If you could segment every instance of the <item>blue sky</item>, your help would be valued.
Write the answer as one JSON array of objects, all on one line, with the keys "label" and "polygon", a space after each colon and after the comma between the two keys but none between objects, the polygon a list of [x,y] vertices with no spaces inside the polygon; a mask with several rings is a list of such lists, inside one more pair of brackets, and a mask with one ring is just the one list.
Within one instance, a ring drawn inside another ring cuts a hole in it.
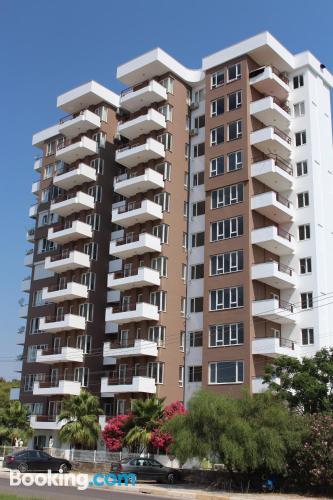
[{"label": "blue sky", "polygon": [[25,295],[20,293],[21,279],[30,272],[23,266],[24,252],[29,246],[25,240],[25,230],[33,224],[27,215],[29,207],[34,201],[31,191],[31,183],[37,179],[33,169],[33,158],[39,152],[30,145],[33,132],[54,124],[61,115],[56,108],[56,96],[92,78],[118,92],[123,87],[115,78],[116,66],[158,45],[189,67],[198,68],[201,63],[201,58],[222,48],[265,30],[271,31],[292,53],[310,49],[332,72],[333,68],[333,48],[332,26],[333,4],[328,0],[301,0],[272,2],[257,0],[247,1],[211,0],[207,2],[194,0],[142,1],[82,0],[0,0],[0,37],[1,159],[1,204],[0,233],[1,237],[0,256],[2,278],[0,284],[0,376],[12,378],[16,366],[12,361],[20,349],[15,345],[17,328],[24,323],[18,317],[18,300]]}]

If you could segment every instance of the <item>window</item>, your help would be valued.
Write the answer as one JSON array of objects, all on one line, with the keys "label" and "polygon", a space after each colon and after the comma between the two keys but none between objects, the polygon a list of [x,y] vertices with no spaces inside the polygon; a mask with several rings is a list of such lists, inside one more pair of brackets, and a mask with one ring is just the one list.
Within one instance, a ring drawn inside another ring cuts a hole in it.
[{"label": "window", "polygon": [[159,271],[160,275],[160,277],[167,277],[168,271],[167,273],[168,265],[168,258],[164,256],[159,256],[161,257],[152,258],[151,263],[151,267],[154,269]]},{"label": "window", "polygon": [[304,79],[303,74],[300,74],[293,77],[293,88],[296,89],[301,87],[304,86]]},{"label": "window", "polygon": [[51,141],[46,144],[46,156],[49,156],[55,154],[56,150],[56,142],[58,141]]},{"label": "window", "polygon": [[100,219],[101,219],[99,214],[93,213],[95,214],[90,214],[86,216],[86,220],[87,224],[90,224],[93,230],[96,231],[100,230]]},{"label": "window", "polygon": [[179,379],[178,383],[180,387],[183,387],[184,377],[184,366],[179,366]]},{"label": "window", "polygon": [[102,200],[102,186],[98,185],[93,186],[89,187],[88,192],[89,195],[93,197],[95,202],[101,202]]},{"label": "window", "polygon": [[228,82],[229,82],[240,79],[241,77],[241,63],[237,63],[228,67]]},{"label": "window", "polygon": [[202,312],[203,310],[203,297],[194,297],[190,299],[190,312],[193,313]]},{"label": "window", "polygon": [[51,177],[52,177],[53,173],[53,167],[55,167],[51,164],[49,164],[45,166],[43,175],[43,179],[47,179]]},{"label": "window", "polygon": [[244,325],[241,321],[240,323],[232,323],[228,324],[214,325],[210,326],[209,331],[209,347],[219,347],[226,346],[244,344]]},{"label": "window", "polygon": [[44,305],[45,302],[44,301],[42,298],[42,289],[38,290],[33,293],[32,306],[35,307]]},{"label": "window", "polygon": [[186,281],[187,277],[187,265],[183,263],[181,265],[181,276],[182,280]]},{"label": "window", "polygon": [[187,191],[188,187],[188,183],[189,181],[188,176],[188,172],[184,172],[184,187]]},{"label": "window", "polygon": [[223,125],[212,129],[211,128],[210,135],[210,142],[211,146],[212,146],[223,143],[224,141],[224,127]]},{"label": "window", "polygon": [[174,80],[172,77],[168,77],[163,79],[158,82],[164,87],[166,88],[167,92],[173,94],[174,86]]},{"label": "window", "polygon": [[192,332],[189,332],[189,343],[190,347],[202,347],[203,343],[203,332],[201,331],[196,331]]},{"label": "window", "polygon": [[191,244],[192,248],[197,247],[203,246],[204,244],[204,239],[205,233],[203,232],[198,232],[200,233],[196,233],[192,234],[192,240]]},{"label": "window", "polygon": [[170,207],[170,194],[165,192],[163,192],[155,195],[154,196],[154,202],[161,206],[162,207],[162,211],[168,211],[169,213]]},{"label": "window", "polygon": [[307,174],[308,172],[308,168],[307,161],[301,161],[296,163],[297,176],[302,176]]},{"label": "window", "polygon": [[163,243],[168,243],[169,227],[167,224],[159,224],[161,225],[153,226],[152,231],[153,231],[153,235],[160,238],[162,244]]},{"label": "window", "polygon": [[188,381],[189,383],[194,382],[201,382],[202,380],[202,366],[189,366],[188,369]]},{"label": "window", "polygon": [[182,331],[180,333],[180,351],[184,352],[185,346],[185,333],[186,332]]},{"label": "window", "polygon": [[103,132],[99,132],[94,134],[93,133],[92,139],[98,143],[99,148],[105,148],[106,146],[106,134]]},{"label": "window", "polygon": [[93,321],[93,317],[94,305],[90,303],[79,304],[79,315],[85,317],[87,321]]},{"label": "window", "polygon": [[302,102],[301,102],[294,104],[294,117],[300,117],[305,115],[305,104],[303,100]]},{"label": "window", "polygon": [[188,247],[188,234],[185,232],[183,232],[182,243],[182,247],[185,249],[189,248]]},{"label": "window", "polygon": [[45,189],[41,191],[41,203],[46,203],[50,201],[50,189]]},{"label": "window", "polygon": [[302,258],[299,260],[300,268],[300,274],[308,274],[312,272],[312,266],[311,257],[306,257],[308,258]]},{"label": "window", "polygon": [[199,116],[194,118],[194,128],[196,129],[203,128],[205,125],[205,115],[201,115]]},{"label": "window", "polygon": [[39,240],[38,241],[37,253],[43,253],[51,251],[55,248],[55,243],[51,241],[47,240],[47,238],[43,238]]},{"label": "window", "polygon": [[242,102],[242,93],[241,91],[237,91],[228,95],[228,111],[231,111],[237,109],[241,106]]},{"label": "window", "polygon": [[309,309],[313,307],[313,293],[311,292],[304,292],[306,293],[301,293],[301,309]]},{"label": "window", "polygon": [[95,168],[97,174],[103,174],[104,172],[104,159],[100,158],[95,158],[90,162],[90,166],[93,168]]},{"label": "window", "polygon": [[165,312],[166,310],[166,303],[167,293],[164,291],[158,291],[154,292],[150,292],[150,303],[157,306],[158,308],[158,312]]},{"label": "window", "polygon": [[211,117],[215,117],[223,114],[225,110],[224,107],[224,97],[221,97],[211,101],[210,112],[211,110]]},{"label": "window", "polygon": [[38,317],[34,317],[36,318],[31,318],[30,323],[30,328],[29,333],[32,334],[36,334],[40,333],[39,326],[40,318]]},{"label": "window", "polygon": [[172,122],[173,107],[169,104],[167,104],[158,108],[158,111],[164,116],[166,121],[168,121]]},{"label": "window", "polygon": [[183,214],[186,219],[188,216],[188,202],[186,201],[184,201],[183,206]]},{"label": "window", "polygon": [[189,144],[187,143],[185,143],[185,159],[188,159],[189,157]]},{"label": "window", "polygon": [[92,336],[90,335],[80,335],[77,337],[76,346],[77,348],[82,349],[84,354],[88,354],[91,353],[92,340]]},{"label": "window", "polygon": [[213,73],[211,76],[211,88],[213,89],[218,87],[224,84],[225,80],[224,75],[224,71],[220,71]]},{"label": "window", "polygon": [[301,146],[305,144],[306,144],[306,131],[305,130],[295,133],[295,145],[297,146]]},{"label": "window", "polygon": [[164,363],[158,362],[149,362],[147,366],[147,376],[155,379],[156,384],[163,384],[164,382]]},{"label": "window", "polygon": [[74,381],[80,382],[81,386],[83,387],[87,387],[89,382],[89,368],[85,367],[76,367],[74,370]]},{"label": "window", "polygon": [[191,266],[191,280],[196,279],[200,279],[204,278],[204,264],[197,264]]},{"label": "window", "polygon": [[307,345],[314,344],[314,329],[312,328],[304,328],[301,330],[302,336],[302,345]]},{"label": "window", "polygon": [[171,134],[167,132],[157,136],[157,140],[164,145],[165,150],[171,151],[172,149],[172,134]]},{"label": "window", "polygon": [[156,342],[158,347],[164,347],[165,345],[165,337],[166,327],[164,326],[152,326],[148,328],[148,339],[153,342]]},{"label": "window", "polygon": [[60,174],[64,173],[65,169],[65,165],[63,161],[58,160],[55,164],[55,171],[56,175],[60,175]]},{"label": "window", "polygon": [[228,163],[227,168],[228,172],[234,171],[242,168],[243,164],[243,158],[242,151],[236,151],[228,154]]},{"label": "window", "polygon": [[126,400],[122,399],[118,399],[116,402],[116,414],[119,415],[123,415],[125,414]]},{"label": "window", "polygon": [[228,140],[231,141],[239,138],[242,137],[242,122],[241,120],[237,120],[228,124]]},{"label": "window", "polygon": [[224,156],[220,156],[210,160],[210,176],[212,177],[224,174]]},{"label": "window", "polygon": [[238,250],[216,255],[210,256],[210,275],[212,276],[225,274],[235,272],[241,271],[244,269],[243,256],[243,250]]},{"label": "window", "polygon": [[90,258],[90,260],[97,260],[98,256],[98,244],[93,242],[89,243],[84,244],[84,253],[88,254]]},{"label": "window", "polygon": [[185,297],[181,297],[180,311],[182,315],[185,315],[186,313],[186,299]]},{"label": "window", "polygon": [[164,162],[155,166],[155,170],[163,175],[163,180],[167,180],[170,181],[171,179],[171,164],[168,162]]},{"label": "window", "polygon": [[106,122],[107,122],[108,112],[108,108],[107,110],[106,106],[98,106],[100,107],[96,108],[94,112],[100,117],[101,121]]},{"label": "window", "polygon": [[199,216],[205,214],[205,201],[200,201],[192,204],[192,216]]},{"label": "window", "polygon": [[200,143],[193,146],[193,154],[195,158],[201,156],[203,156],[205,153],[205,143],[203,142],[204,143]]},{"label": "window", "polygon": [[205,89],[203,88],[198,90],[193,93],[193,101],[191,102],[198,103],[204,100],[205,98]]},{"label": "window", "polygon": [[95,290],[96,278],[96,273],[92,272],[86,272],[88,273],[83,273],[81,276],[81,284],[85,285],[90,292],[91,289],[91,291]]},{"label": "window", "polygon": [[309,206],[309,193],[307,192],[301,192],[303,193],[298,193],[297,196],[298,208],[303,208]]},{"label": "window", "polygon": [[209,384],[222,384],[239,383],[244,381],[244,361],[223,361],[217,362],[209,363]]},{"label": "window", "polygon": [[230,287],[216,290],[211,290],[209,295],[210,301],[210,311],[230,309],[244,306],[243,287],[238,286],[234,287]]},{"label": "window", "polygon": [[211,223],[211,240],[212,242],[231,238],[243,235],[243,217],[241,216],[231,218]]},{"label": "window", "polygon": [[204,183],[204,171],[193,174],[193,186],[203,185]]},{"label": "window", "polygon": [[306,240],[310,239],[310,224],[303,224],[305,225],[300,225],[298,228],[299,240]]},{"label": "window", "polygon": [[24,381],[24,391],[32,391],[33,389],[34,382],[43,381],[45,381],[46,375],[43,373],[38,373],[34,374],[29,374],[25,376]]},{"label": "window", "polygon": [[43,344],[41,345],[32,345],[28,346],[27,355],[27,362],[35,362],[36,360],[37,354],[37,350],[45,350],[49,347],[48,346],[47,344]]},{"label": "window", "polygon": [[214,209],[243,202],[244,192],[244,183],[238,183],[215,190],[211,191],[211,208]]}]

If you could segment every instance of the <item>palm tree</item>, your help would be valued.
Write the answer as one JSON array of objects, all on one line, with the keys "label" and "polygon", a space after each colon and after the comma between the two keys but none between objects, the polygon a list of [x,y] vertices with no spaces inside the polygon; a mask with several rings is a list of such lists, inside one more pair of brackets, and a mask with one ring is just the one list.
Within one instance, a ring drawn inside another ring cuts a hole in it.
[{"label": "palm tree", "polygon": [[124,443],[129,446],[138,448],[139,453],[146,451],[150,442],[152,430],[156,428],[163,417],[163,405],[164,399],[154,397],[144,400],[136,400],[133,405],[131,418],[129,419],[128,428],[124,439]]},{"label": "palm tree", "polygon": [[29,417],[29,413],[26,407],[22,406],[19,401],[10,401],[8,405],[6,405],[0,409],[0,442],[6,444],[11,444],[15,437],[20,437],[25,443],[32,434],[32,431],[30,427]]},{"label": "palm tree", "polygon": [[63,402],[62,410],[58,418],[58,422],[65,421],[65,423],[59,432],[59,439],[63,442],[67,442],[79,449],[83,447],[90,449],[95,449],[100,435],[100,426],[98,420],[98,415],[102,414],[98,398],[87,391],[82,390],[79,396],[71,396]]}]

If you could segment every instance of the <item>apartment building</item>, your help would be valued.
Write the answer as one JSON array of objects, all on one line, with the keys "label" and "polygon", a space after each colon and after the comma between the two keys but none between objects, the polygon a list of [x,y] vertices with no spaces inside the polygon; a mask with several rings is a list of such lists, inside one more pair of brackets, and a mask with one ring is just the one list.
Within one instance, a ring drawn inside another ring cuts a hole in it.
[{"label": "apartment building", "polygon": [[311,355],[321,347],[333,344],[330,330],[332,267],[329,259],[333,252],[333,223],[330,216],[333,205],[333,182],[330,98],[333,75],[309,52],[293,55],[266,32],[204,58],[200,70],[189,70],[161,49],[155,49],[117,68],[117,76],[127,88],[119,95],[93,81],[58,96],[57,106],[68,115],[33,137],[33,144],[43,152],[33,167],[40,177],[31,187],[38,200],[28,211],[35,224],[26,234],[34,248],[27,251],[25,263],[33,271],[23,282],[22,291],[29,293],[28,305],[22,305],[21,317],[27,320],[19,336],[25,335],[20,400],[30,408],[35,445],[46,445],[50,434],[56,439],[60,424],[56,420],[64,397],[79,393],[83,386],[100,397],[105,416],[126,413],[135,399],[156,395],[169,401],[187,401],[199,387],[238,397],[246,386],[252,394],[265,390],[262,378],[265,365],[281,354],[296,356]]}]

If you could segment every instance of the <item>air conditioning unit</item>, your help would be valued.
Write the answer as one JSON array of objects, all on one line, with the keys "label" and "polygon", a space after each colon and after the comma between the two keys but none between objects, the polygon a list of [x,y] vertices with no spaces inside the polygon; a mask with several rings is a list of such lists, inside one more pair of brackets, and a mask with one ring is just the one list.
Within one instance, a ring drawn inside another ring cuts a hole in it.
[{"label": "air conditioning unit", "polygon": [[191,103],[190,108],[192,110],[198,109],[199,105],[199,102],[197,101],[195,101]]},{"label": "air conditioning unit", "polygon": [[196,134],[197,136],[199,132],[198,128],[193,128],[195,129],[191,129],[189,135],[192,137],[196,136]]}]

